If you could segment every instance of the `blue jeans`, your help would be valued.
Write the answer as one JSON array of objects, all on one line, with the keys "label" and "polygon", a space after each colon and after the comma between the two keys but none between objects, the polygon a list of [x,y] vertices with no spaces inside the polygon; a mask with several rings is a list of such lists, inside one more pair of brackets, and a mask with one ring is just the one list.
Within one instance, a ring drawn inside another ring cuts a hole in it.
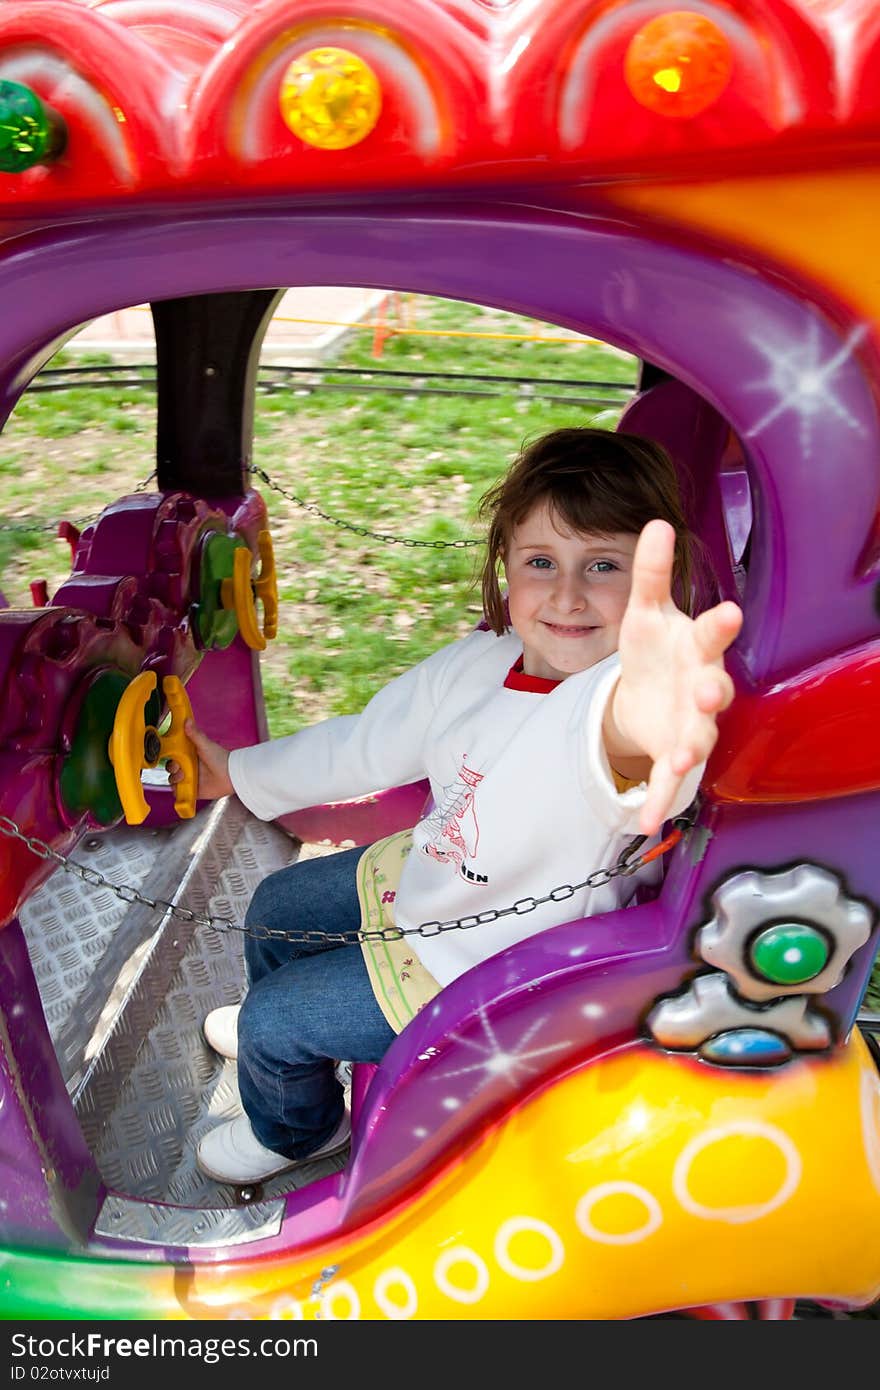
[{"label": "blue jeans", "polygon": [[[303,1159],[332,1137],[344,1113],[344,1091],[335,1074],[336,1059],[378,1063],[396,1035],[376,1002],[359,944],[340,945],[320,940],[302,944],[247,936],[244,943],[249,986],[238,1022],[238,1078],[241,1101],[256,1136],[267,1148],[294,1159]],[[267,877],[255,891],[244,924],[288,931],[357,932],[362,924],[356,886],[356,868],[366,846],[292,865]]]}]

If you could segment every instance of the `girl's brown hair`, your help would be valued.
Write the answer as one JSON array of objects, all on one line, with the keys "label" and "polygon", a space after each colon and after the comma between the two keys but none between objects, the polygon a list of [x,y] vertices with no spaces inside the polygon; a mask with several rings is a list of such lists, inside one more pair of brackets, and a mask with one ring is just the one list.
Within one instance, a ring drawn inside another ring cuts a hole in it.
[{"label": "girl's brown hair", "polygon": [[573,531],[603,535],[622,533],[637,535],[648,521],[658,516],[673,525],[676,535],[673,570],[675,602],[690,615],[694,608],[694,552],[697,542],[685,519],[675,467],[666,450],[655,441],[635,435],[586,427],[562,429],[548,433],[524,448],[506,476],[482,497],[478,516],[488,523],[487,549],[481,575],[483,606],[488,625],[500,636],[509,626],[498,580],[498,563],[504,559],[515,528],[541,503],[548,503],[553,514]]}]

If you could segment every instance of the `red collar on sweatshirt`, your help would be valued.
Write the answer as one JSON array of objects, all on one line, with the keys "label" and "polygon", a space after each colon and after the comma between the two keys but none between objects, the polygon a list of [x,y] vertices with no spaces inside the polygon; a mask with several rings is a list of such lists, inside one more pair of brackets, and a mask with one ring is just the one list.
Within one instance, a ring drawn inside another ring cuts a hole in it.
[{"label": "red collar on sweatshirt", "polygon": [[557,687],[560,681],[530,675],[523,672],[523,656],[521,655],[510,669],[504,681],[505,688],[532,693],[548,693]]}]

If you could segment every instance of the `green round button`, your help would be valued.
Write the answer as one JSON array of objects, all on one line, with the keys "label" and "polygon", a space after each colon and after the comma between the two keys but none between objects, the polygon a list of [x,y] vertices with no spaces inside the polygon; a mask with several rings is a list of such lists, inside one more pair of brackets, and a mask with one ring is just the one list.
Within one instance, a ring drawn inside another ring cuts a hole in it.
[{"label": "green round button", "polygon": [[751,961],[756,971],[770,982],[787,985],[799,984],[812,979],[824,969],[830,956],[828,939],[818,930],[804,923],[775,924],[759,934],[751,945]]}]

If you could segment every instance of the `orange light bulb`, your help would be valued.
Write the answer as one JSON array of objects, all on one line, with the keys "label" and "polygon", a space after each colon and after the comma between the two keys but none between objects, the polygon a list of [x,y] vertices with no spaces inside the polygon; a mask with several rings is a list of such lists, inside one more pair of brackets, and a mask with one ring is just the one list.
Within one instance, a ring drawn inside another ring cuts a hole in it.
[{"label": "orange light bulb", "polygon": [[646,108],[663,115],[678,118],[689,118],[699,114],[717,101],[727,86],[732,72],[733,58],[729,41],[717,24],[701,15],[688,11],[673,11],[658,16],[643,26],[633,37],[625,55],[624,74],[627,85],[635,99]]}]

